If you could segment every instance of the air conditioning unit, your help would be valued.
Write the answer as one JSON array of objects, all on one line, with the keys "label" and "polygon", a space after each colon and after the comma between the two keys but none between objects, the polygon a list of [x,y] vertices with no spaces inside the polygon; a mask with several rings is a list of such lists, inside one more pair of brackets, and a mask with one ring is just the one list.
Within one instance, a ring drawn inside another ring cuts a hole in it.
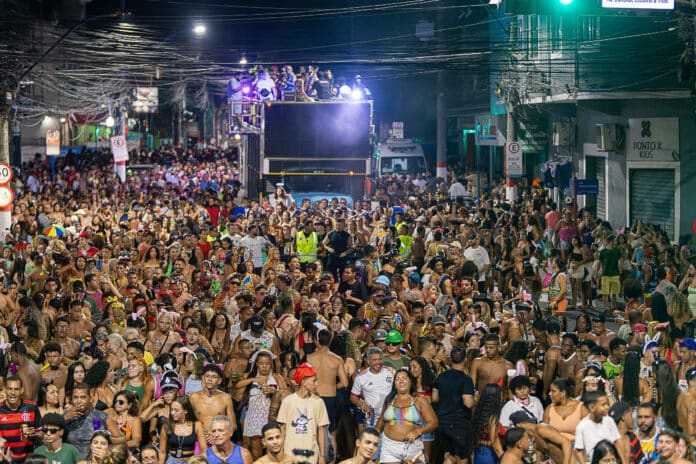
[{"label": "air conditioning unit", "polygon": [[609,152],[616,150],[617,134],[617,128],[615,124],[596,124],[596,142],[598,151]]},{"label": "air conditioning unit", "polygon": [[552,138],[553,146],[562,147],[566,147],[570,145],[570,125],[568,121],[558,121],[553,123],[553,136]]}]

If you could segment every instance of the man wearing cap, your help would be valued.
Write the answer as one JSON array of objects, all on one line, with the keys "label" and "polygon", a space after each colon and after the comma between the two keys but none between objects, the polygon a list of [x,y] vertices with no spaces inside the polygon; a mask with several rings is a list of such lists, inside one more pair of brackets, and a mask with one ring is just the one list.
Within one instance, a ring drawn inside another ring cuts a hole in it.
[{"label": "man wearing cap", "polygon": [[305,362],[296,369],[294,375],[294,380],[299,387],[298,391],[288,396],[282,402],[278,414],[277,421],[283,425],[284,448],[287,455],[297,457],[292,450],[309,450],[314,453],[310,456],[301,456],[301,460],[314,464],[327,464],[327,454],[326,429],[330,423],[325,404],[317,395],[318,382],[317,373],[310,364]]},{"label": "man wearing cap", "polygon": [[612,406],[609,411],[609,417],[613,419],[617,426],[620,437],[615,443],[616,448],[623,463],[632,464],[642,464],[645,458],[643,454],[639,439],[633,432],[634,424],[633,415],[633,411],[629,404],[623,401],[619,401]]},{"label": "man wearing cap", "polygon": [[696,446],[696,367],[693,367],[686,372],[685,377],[687,384],[687,391],[679,396],[677,402],[679,425],[687,436],[692,446]]},{"label": "man wearing cap", "polygon": [[400,350],[404,341],[402,334],[398,330],[392,329],[387,334],[386,341],[385,339],[387,353],[383,357],[383,365],[391,368],[395,371],[409,366],[410,358],[402,354]]},{"label": "man wearing cap", "polygon": [[384,329],[376,329],[372,337],[373,345],[383,351],[386,351],[386,340],[389,333]]},{"label": "man wearing cap", "polygon": [[349,381],[343,360],[337,355],[331,352],[329,348],[332,338],[332,334],[330,330],[322,329],[317,334],[316,340],[317,344],[317,350],[307,356],[307,362],[314,367],[317,373],[318,385],[317,390],[320,397],[324,401],[330,422],[329,426],[329,430],[335,442],[335,432],[338,424],[339,404],[336,393],[337,389],[349,387]]},{"label": "man wearing cap", "polygon": [[276,356],[275,363],[276,370],[280,368],[279,360],[280,352],[279,343],[274,334],[264,329],[264,321],[261,316],[255,315],[247,320],[249,328],[241,333],[235,342],[235,346],[239,345],[237,340],[246,339],[251,341],[255,350],[261,350],[261,349],[270,351]]},{"label": "man wearing cap", "polygon": [[387,367],[383,366],[383,351],[376,347],[369,347],[365,356],[368,368],[360,372],[356,377],[351,391],[350,400],[353,405],[359,408],[362,413],[363,417],[356,417],[360,429],[367,427],[374,427],[378,420],[386,397],[391,392],[394,374],[392,369]]},{"label": "man wearing cap", "polygon": [[453,337],[445,332],[446,326],[446,321],[445,317],[440,314],[435,314],[431,319],[432,332],[438,342],[442,343],[445,349],[446,356],[450,356],[452,348],[452,341]]},{"label": "man wearing cap", "polygon": [[696,341],[692,338],[683,338],[679,343],[679,354],[680,360],[676,367],[675,377],[681,390],[685,392],[689,390],[688,382],[685,374],[696,367]]}]

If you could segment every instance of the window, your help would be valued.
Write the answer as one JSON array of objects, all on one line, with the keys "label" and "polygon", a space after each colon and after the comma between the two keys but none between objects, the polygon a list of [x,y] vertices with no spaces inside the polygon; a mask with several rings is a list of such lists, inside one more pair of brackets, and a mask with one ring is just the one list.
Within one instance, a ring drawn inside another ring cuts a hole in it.
[{"label": "window", "polygon": [[390,157],[381,159],[381,174],[413,174],[424,173],[426,170],[424,160],[422,157]]}]

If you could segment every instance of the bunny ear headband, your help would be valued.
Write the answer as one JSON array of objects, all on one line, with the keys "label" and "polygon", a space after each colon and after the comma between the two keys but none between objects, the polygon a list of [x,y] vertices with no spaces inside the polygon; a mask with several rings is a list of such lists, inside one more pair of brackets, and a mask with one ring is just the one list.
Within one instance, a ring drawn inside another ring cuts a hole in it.
[{"label": "bunny ear headband", "polygon": [[134,320],[138,319],[140,317],[145,313],[146,309],[146,307],[145,306],[141,306],[136,311],[131,314],[131,318]]},{"label": "bunny ear headband", "polygon": [[648,335],[646,335],[643,347],[643,355],[645,355],[648,350],[659,346],[658,342],[660,338],[661,332],[657,332],[652,338]]}]

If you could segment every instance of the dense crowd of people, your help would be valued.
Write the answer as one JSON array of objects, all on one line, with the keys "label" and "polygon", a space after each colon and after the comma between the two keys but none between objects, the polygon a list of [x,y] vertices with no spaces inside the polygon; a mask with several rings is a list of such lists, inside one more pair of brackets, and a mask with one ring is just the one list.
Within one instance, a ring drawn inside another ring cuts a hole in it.
[{"label": "dense crowd of people", "polygon": [[234,154],[191,149],[181,154],[165,149],[132,155],[133,162],[162,164],[129,172],[125,184],[117,180],[108,153],[74,154],[58,160],[53,178],[50,165],[39,158],[24,165],[14,178],[13,225],[5,234],[0,263],[0,460],[20,464],[144,464],[331,463],[474,463],[638,464],[694,462],[696,439],[696,277],[690,240],[674,246],[661,228],[640,221],[620,231],[567,203],[555,204],[547,187],[521,185],[519,199],[506,202],[504,183],[487,186],[475,202],[473,181],[456,172],[440,179],[421,175],[378,179],[373,199],[356,199],[352,208],[334,198],[296,204],[282,186],[262,201],[242,199]]}]

